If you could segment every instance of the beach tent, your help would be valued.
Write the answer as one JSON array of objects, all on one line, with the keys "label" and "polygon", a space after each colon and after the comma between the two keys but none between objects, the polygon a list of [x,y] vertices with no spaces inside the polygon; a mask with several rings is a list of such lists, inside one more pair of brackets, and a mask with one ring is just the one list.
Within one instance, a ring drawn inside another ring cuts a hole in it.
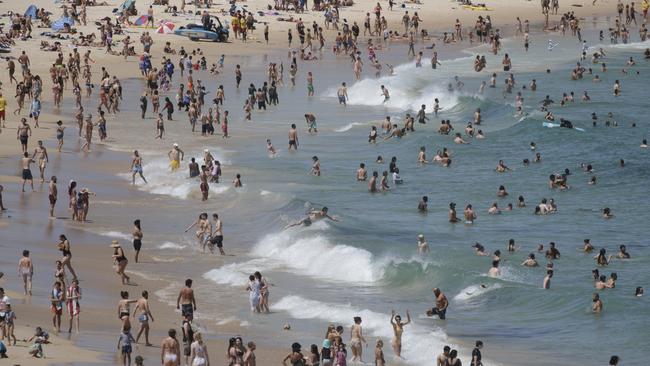
[{"label": "beach tent", "polygon": [[129,8],[135,1],[136,0],[125,0],[119,7],[119,11],[123,11]]},{"label": "beach tent", "polygon": [[148,20],[148,16],[144,15],[140,15],[134,22],[134,24],[137,26],[142,26],[146,25],[146,24]]},{"label": "beach tent", "polygon": [[30,5],[27,9],[24,14],[25,17],[29,17],[30,18],[35,19],[38,11],[38,8],[34,5]]},{"label": "beach tent", "polygon": [[170,22],[165,22],[167,23],[162,23],[158,28],[156,32],[156,33],[163,34],[172,34],[175,27],[175,25],[174,24]]},{"label": "beach tent", "polygon": [[72,18],[68,17],[63,17],[57,20],[58,21],[53,22],[51,28],[55,31],[59,31],[63,29],[65,24],[72,26],[74,25],[74,21]]}]

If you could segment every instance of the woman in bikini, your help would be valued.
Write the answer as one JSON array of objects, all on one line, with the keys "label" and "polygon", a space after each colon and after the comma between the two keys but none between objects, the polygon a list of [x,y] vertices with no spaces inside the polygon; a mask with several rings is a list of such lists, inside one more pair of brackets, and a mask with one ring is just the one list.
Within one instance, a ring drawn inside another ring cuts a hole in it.
[{"label": "woman in bikini", "polygon": [[70,244],[68,240],[65,235],[61,234],[59,237],[59,242],[57,245],[58,250],[62,252],[62,257],[61,262],[63,266],[68,268],[73,277],[73,279],[77,279],[77,275],[71,265],[71,255]]},{"label": "woman in bikini", "polygon": [[127,259],[122,248],[117,240],[113,240],[111,246],[114,250],[112,257],[113,261],[116,266],[116,273],[120,276],[123,285],[130,283],[130,277],[125,274],[125,269],[128,263]]},{"label": "woman in bikini", "polygon": [[401,322],[401,316],[396,314],[394,310],[391,313],[391,317],[390,321],[394,331],[394,336],[391,342],[394,353],[397,358],[401,358],[402,342],[402,335],[404,330],[404,326],[410,323],[411,319],[409,311],[406,312],[407,316],[407,322]]},{"label": "woman in bikini", "polygon": [[118,304],[117,309],[118,317],[122,322],[122,330],[130,330],[131,328],[130,322],[129,318],[131,314],[130,309],[130,304],[138,302],[135,300],[129,299],[129,293],[126,291],[121,291],[120,294],[121,298]]}]

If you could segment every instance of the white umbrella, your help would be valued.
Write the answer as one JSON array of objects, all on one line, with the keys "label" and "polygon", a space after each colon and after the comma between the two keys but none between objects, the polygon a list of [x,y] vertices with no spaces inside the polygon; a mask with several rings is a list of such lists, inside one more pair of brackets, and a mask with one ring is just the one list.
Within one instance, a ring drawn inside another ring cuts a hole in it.
[{"label": "white umbrella", "polygon": [[173,23],[169,22],[165,23],[162,23],[157,29],[156,33],[163,34],[172,34],[175,27],[175,26]]}]

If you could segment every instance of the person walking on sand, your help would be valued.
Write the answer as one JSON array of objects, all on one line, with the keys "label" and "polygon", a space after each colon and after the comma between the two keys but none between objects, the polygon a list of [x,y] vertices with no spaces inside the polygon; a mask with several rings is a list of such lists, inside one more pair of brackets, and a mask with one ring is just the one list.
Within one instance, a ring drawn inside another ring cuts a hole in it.
[{"label": "person walking on sand", "polygon": [[25,192],[25,184],[29,181],[33,192],[35,192],[33,182],[33,178],[31,170],[31,164],[35,162],[33,158],[29,157],[29,153],[25,151],[21,160],[22,168],[22,192]]},{"label": "person walking on sand", "polygon": [[132,184],[135,185],[135,180],[136,174],[140,174],[139,175],[146,185],[147,181],[143,175],[142,158],[139,154],[138,150],[135,150],[131,165],[132,177]]},{"label": "person walking on sand", "polygon": [[22,254],[22,258],[18,261],[18,274],[22,277],[24,289],[24,294],[30,296],[32,295],[32,279],[34,270],[33,263],[31,259],[29,250],[23,250]]},{"label": "person walking on sand", "polygon": [[178,341],[176,338],[176,330],[171,328],[168,332],[168,336],[161,343],[161,363],[165,366],[180,366],[181,357],[180,352],[180,346]]},{"label": "person walking on sand", "polygon": [[32,156],[32,159],[37,159],[40,175],[41,183],[45,182],[44,174],[47,162],[49,164],[49,158],[47,153],[47,149],[43,145],[43,141],[39,140],[37,143],[37,146]]},{"label": "person walking on sand", "polygon": [[116,272],[121,279],[122,284],[126,285],[130,283],[130,277],[125,274],[125,270],[128,263],[128,259],[126,257],[123,249],[117,240],[113,240],[110,247],[114,249],[114,252],[112,256],[113,261],[116,267]]},{"label": "person walking on sand", "polygon": [[63,266],[68,268],[74,279],[78,278],[74,270],[71,265],[71,254],[70,243],[65,235],[61,234],[59,237],[59,242],[57,245],[57,250],[61,251],[62,257],[61,262]]},{"label": "person walking on sand", "polygon": [[76,278],[72,280],[71,285],[67,289],[66,296],[67,308],[70,319],[69,320],[69,328],[68,333],[72,332],[73,324],[75,327],[75,332],[79,334],[80,322],[80,305],[79,301],[81,298],[81,290],[79,286],[79,282]]},{"label": "person walking on sand", "polygon": [[57,182],[57,178],[56,176],[52,176],[49,183],[48,188],[49,193],[48,196],[50,207],[49,214],[51,219],[56,217],[54,212],[58,194]]},{"label": "person walking on sand", "polygon": [[62,283],[57,280],[54,284],[50,294],[51,308],[53,315],[52,322],[53,320],[53,326],[56,332],[59,333],[61,325],[61,317],[63,310],[63,305],[65,301],[65,294],[62,288]]},{"label": "person walking on sand", "polygon": [[142,294],[141,298],[137,300],[136,306],[133,313],[134,318],[139,312],[138,318],[137,318],[141,326],[136,337],[135,343],[139,343],[138,342],[141,336],[144,332],[145,341],[145,345],[150,348],[152,345],[149,341],[149,329],[150,331],[149,321],[153,322],[154,318],[150,310],[148,299],[148,291],[144,290]]},{"label": "person walking on sand", "polygon": [[191,350],[190,359],[190,365],[195,366],[210,366],[210,362],[207,347],[202,338],[202,334],[199,332],[194,333],[194,342],[190,346],[190,352]]}]

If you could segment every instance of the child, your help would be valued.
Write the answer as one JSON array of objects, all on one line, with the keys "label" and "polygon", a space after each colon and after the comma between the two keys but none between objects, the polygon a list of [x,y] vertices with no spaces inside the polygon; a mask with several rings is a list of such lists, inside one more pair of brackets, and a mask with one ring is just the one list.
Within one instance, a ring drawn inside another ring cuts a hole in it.
[{"label": "child", "polygon": [[235,179],[233,180],[233,184],[235,188],[239,188],[242,187],[241,176],[241,174],[237,174]]},{"label": "child", "polygon": [[39,358],[44,358],[44,353],[43,349],[42,344],[49,344],[49,335],[47,332],[43,331],[41,327],[36,327],[35,333],[27,342],[34,340],[34,344],[29,348],[29,353],[32,357]]},{"label": "child", "polygon": [[16,337],[14,333],[14,322],[16,318],[15,314],[12,310],[10,304],[6,304],[5,319],[4,318],[6,332],[7,336],[8,344],[11,344],[11,340],[13,337],[13,344],[15,347],[16,343]]},{"label": "child", "polygon": [[256,357],[254,353],[254,352],[256,348],[256,344],[255,343],[251,341],[252,342],[248,342],[248,349],[244,355],[243,360],[244,362],[244,366],[256,366]]},{"label": "child", "polygon": [[144,360],[142,356],[139,355],[135,357],[134,362],[135,360],[135,365],[138,366],[143,366],[143,362]]},{"label": "child", "polygon": [[267,149],[269,153],[269,157],[271,158],[275,157],[277,153],[270,139],[267,139]]},{"label": "child", "polygon": [[130,329],[126,328],[122,332],[118,340],[117,346],[121,353],[122,362],[124,366],[131,366],[131,357],[132,347],[131,343],[136,341],[130,333]]},{"label": "child", "polygon": [[345,350],[345,346],[344,344],[340,344],[336,353],[336,357],[335,358],[336,362],[335,366],[347,366],[347,360],[346,362],[347,353]]},{"label": "child", "polygon": [[383,341],[379,338],[376,343],[375,354],[375,366],[383,366],[385,365],[385,361],[383,351]]}]

